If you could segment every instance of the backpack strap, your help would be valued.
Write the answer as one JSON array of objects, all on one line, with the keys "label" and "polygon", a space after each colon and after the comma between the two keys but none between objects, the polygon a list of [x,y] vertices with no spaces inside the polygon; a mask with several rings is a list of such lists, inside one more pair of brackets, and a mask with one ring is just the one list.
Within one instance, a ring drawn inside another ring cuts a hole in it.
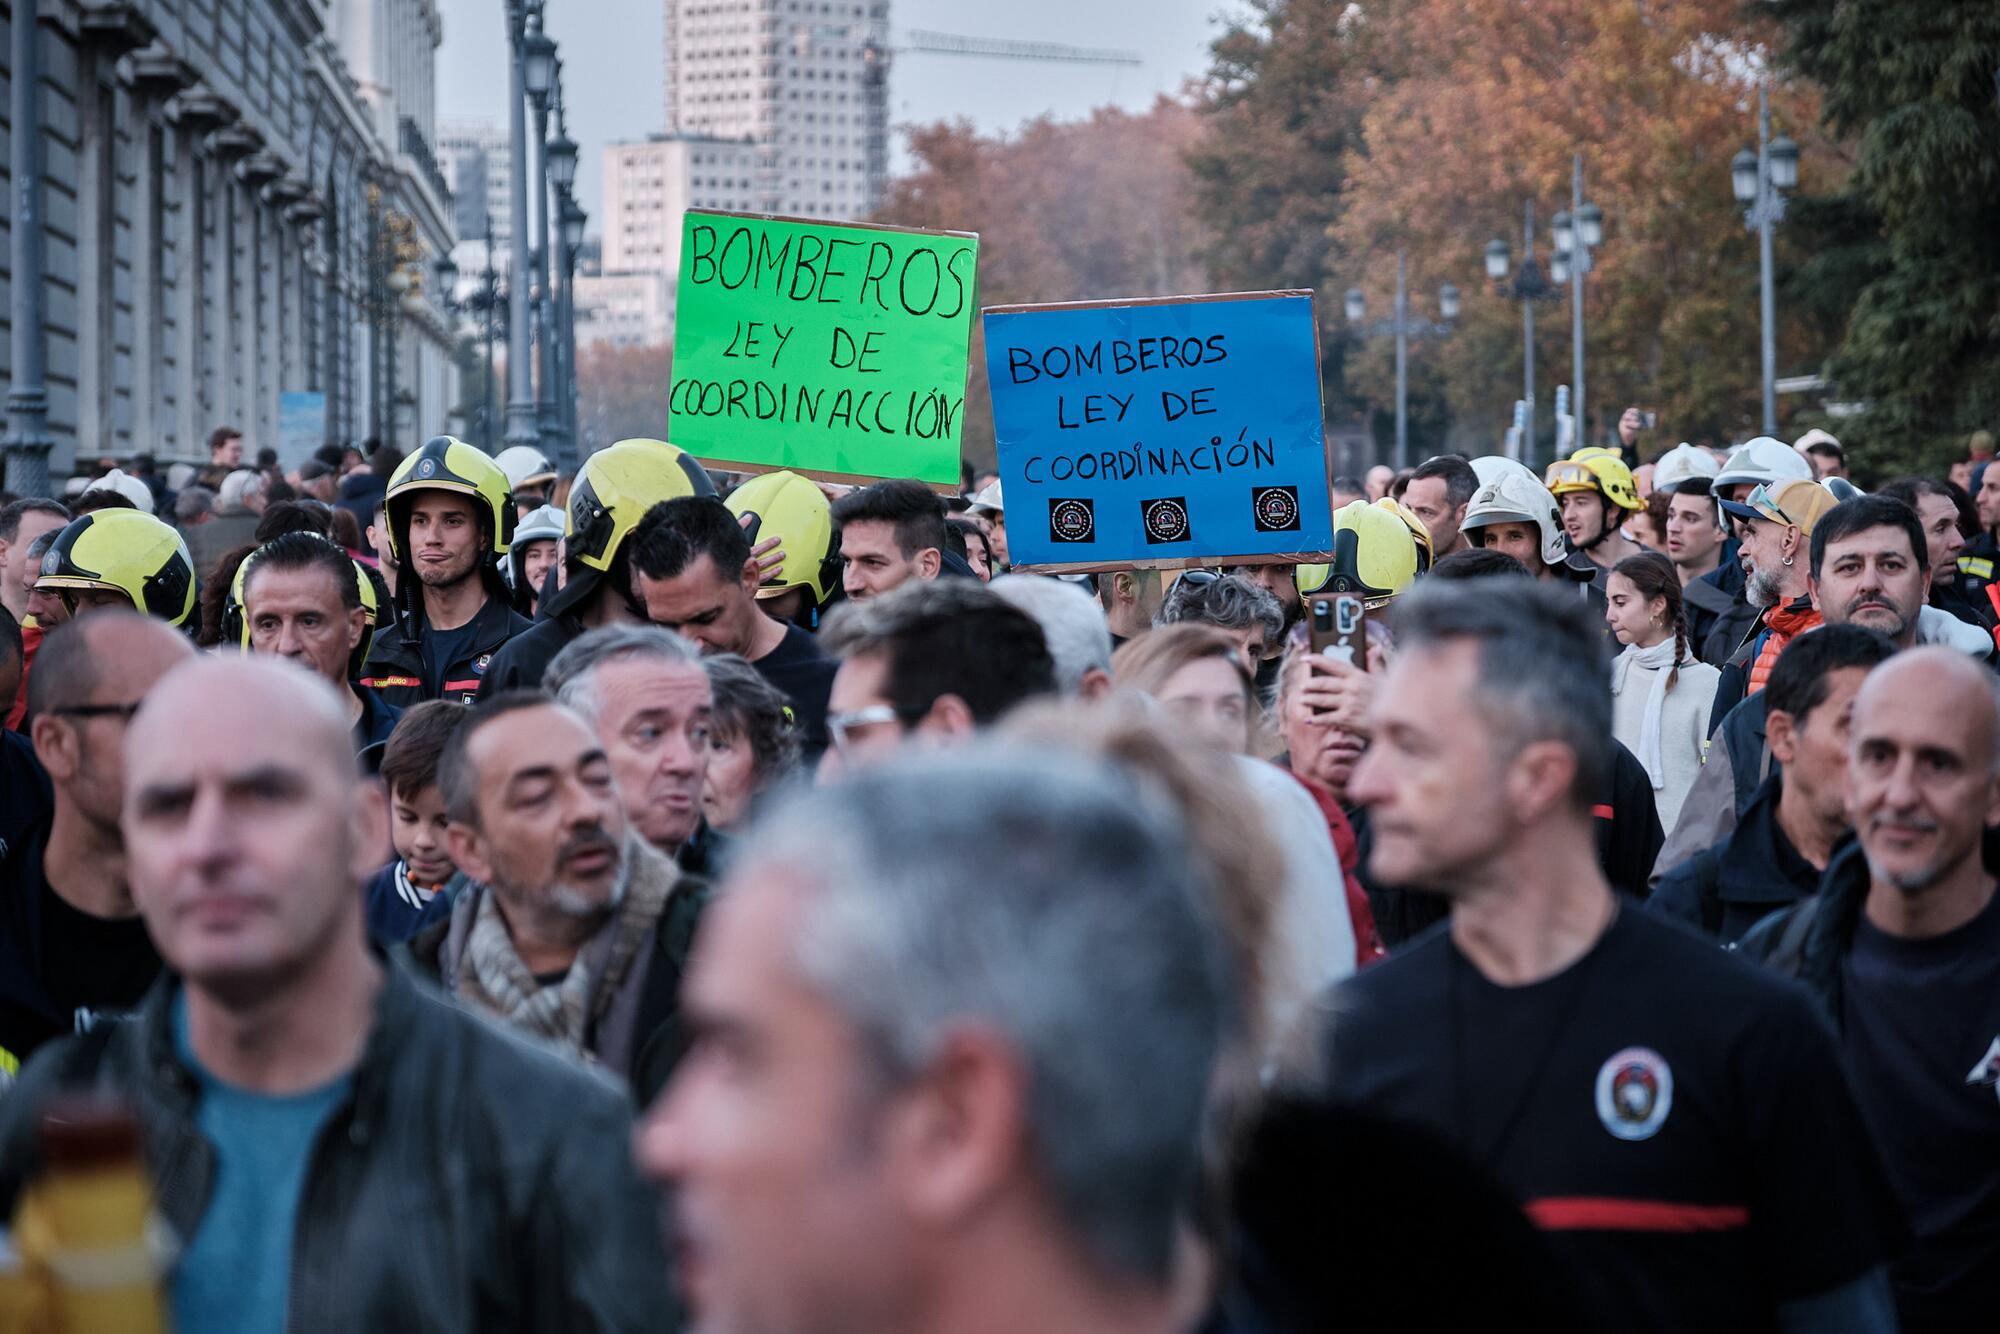
[{"label": "backpack strap", "polygon": [[1784,976],[1796,978],[1801,972],[1806,943],[1815,922],[1821,899],[1816,895],[1799,903],[1785,923],[1767,960],[1769,966]]}]

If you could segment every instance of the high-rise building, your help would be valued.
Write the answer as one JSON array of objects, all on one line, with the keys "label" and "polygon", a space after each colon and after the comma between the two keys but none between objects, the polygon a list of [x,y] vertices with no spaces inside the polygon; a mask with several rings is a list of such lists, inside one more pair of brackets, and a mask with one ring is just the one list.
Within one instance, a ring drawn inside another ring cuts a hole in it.
[{"label": "high-rise building", "polygon": [[689,207],[765,212],[756,181],[761,150],[753,143],[704,136],[664,135],[642,142],[608,144],[603,159],[604,199],[603,268],[606,273],[637,272],[678,273],[683,214]]},{"label": "high-rise building", "polygon": [[495,248],[504,253],[511,244],[511,154],[506,131],[492,122],[476,120],[441,120],[437,136],[439,162],[453,194],[459,240],[483,242],[487,217],[491,217]]},{"label": "high-rise building", "polygon": [[887,102],[882,55],[888,40],[888,0],[666,0],[666,130],[670,137],[736,140],[758,149],[752,176],[755,211],[806,217],[859,218],[873,211],[882,196],[887,164]]},{"label": "high-rise building", "polygon": [[576,278],[577,342],[580,349],[600,343],[622,348],[660,346],[670,341],[672,323],[671,278],[655,271],[616,274],[578,274]]},{"label": "high-rise building", "polygon": [[[887,40],[887,0],[666,0],[666,132],[641,141],[607,145],[603,159],[602,278],[593,289],[596,318],[580,320],[579,343],[596,337],[625,346],[662,336],[671,325],[684,213],[693,207],[844,220],[865,217],[879,204],[887,170],[887,109],[883,55]],[[660,284],[617,282],[627,275],[661,279]]]}]

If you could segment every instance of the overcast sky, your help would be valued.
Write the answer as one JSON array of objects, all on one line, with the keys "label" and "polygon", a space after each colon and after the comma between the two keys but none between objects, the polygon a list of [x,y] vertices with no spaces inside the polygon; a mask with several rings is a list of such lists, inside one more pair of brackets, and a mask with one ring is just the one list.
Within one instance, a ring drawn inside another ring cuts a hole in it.
[{"label": "overcast sky", "polygon": [[[1216,14],[1235,11],[1231,0],[1007,0],[890,0],[892,40],[911,28],[995,38],[1131,49],[1142,55],[1144,66],[1076,66],[918,54],[899,55],[891,73],[891,125],[965,116],[986,131],[1009,129],[1044,112],[1075,119],[1106,103],[1142,109],[1160,92],[1172,92],[1207,67],[1207,44],[1219,30]],[[582,147],[577,196],[590,213],[593,233],[600,217],[599,168],[604,144],[648,135],[663,128],[663,0],[547,0],[547,30],[561,44],[571,133]],[[508,77],[503,0],[440,0],[445,39],[438,53],[438,112],[441,117],[487,119],[505,126]]]}]

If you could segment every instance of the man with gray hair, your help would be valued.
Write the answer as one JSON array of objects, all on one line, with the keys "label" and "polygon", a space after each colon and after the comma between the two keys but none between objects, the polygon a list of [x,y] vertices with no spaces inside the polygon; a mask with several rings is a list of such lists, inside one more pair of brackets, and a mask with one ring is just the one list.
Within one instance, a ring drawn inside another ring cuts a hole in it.
[{"label": "man with gray hair", "polygon": [[173,517],[175,524],[185,535],[213,520],[216,506],[216,494],[208,488],[197,484],[188,486],[177,494],[173,508]]},{"label": "man with gray hair", "polygon": [[206,579],[222,556],[238,547],[252,542],[266,502],[262,475],[251,469],[239,469],[226,475],[217,494],[213,518],[183,532],[199,578]]},{"label": "man with gray hair", "polygon": [[1160,625],[1187,623],[1211,624],[1236,638],[1245,670],[1256,676],[1265,658],[1280,647],[1285,629],[1285,612],[1275,595],[1242,575],[1219,575],[1211,571],[1195,570],[1183,574],[1166,594],[1156,621]]},{"label": "man with gray hair", "polygon": [[1094,598],[1077,585],[1041,574],[1007,574],[991,580],[989,589],[1034,619],[1043,631],[1054,666],[1057,688],[1061,693],[1085,699],[1099,698],[1111,689],[1111,638],[1104,613]]},{"label": "man with gray hair", "polygon": [[1588,1328],[1666,1331],[1738,1329],[1876,1331],[1895,1328],[1884,1263],[1900,1249],[1906,1229],[1829,1034],[1804,995],[1682,929],[1620,904],[1593,848],[1592,802],[1612,761],[1611,704],[1600,626],[1585,605],[1537,582],[1490,579],[1422,585],[1402,598],[1394,618],[1398,651],[1373,700],[1373,742],[1354,772],[1348,793],[1371,810],[1373,878],[1441,893],[1453,905],[1449,922],[1338,989],[1327,1069],[1335,1098],[1432,1128],[1490,1167],[1566,1260]]},{"label": "man with gray hair", "polygon": [[[635,1139],[641,1169],[675,1191],[673,1256],[698,1329],[790,1334],[835,1329],[931,1334],[970,1329],[1168,1334],[1188,1317],[1175,1288],[1177,1245],[1198,1180],[1204,1111],[1235,988],[1189,847],[1157,800],[1099,762],[1079,755],[1045,756],[983,742],[963,750],[912,755],[792,798],[758,828],[720,898],[688,982],[691,1052]],[[967,848],[979,849],[979,874],[962,874]]]},{"label": "man with gray hair", "polygon": [[575,639],[550,661],[542,686],[594,727],[606,748],[630,824],[656,850],[686,862],[700,859],[701,797],[709,763],[711,688],[696,645],[673,632],[653,625],[604,626]]},{"label": "man with gray hair", "polygon": [[602,1065],[629,1083],[642,1103],[662,1086],[680,1047],[677,1026],[679,980],[701,905],[670,859],[647,845],[628,822],[612,759],[587,720],[540,692],[510,691],[476,704],[446,742],[437,766],[452,862],[475,883],[453,901],[451,916],[420,933],[411,942],[412,957],[446,994],[578,1059]]}]

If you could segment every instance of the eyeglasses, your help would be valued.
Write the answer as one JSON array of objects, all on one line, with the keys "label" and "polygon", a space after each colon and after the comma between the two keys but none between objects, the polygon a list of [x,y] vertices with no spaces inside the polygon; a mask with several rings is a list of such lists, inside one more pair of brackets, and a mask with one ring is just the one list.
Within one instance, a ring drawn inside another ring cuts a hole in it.
[{"label": "eyeglasses", "polygon": [[128,722],[141,707],[141,701],[124,704],[85,704],[58,706],[49,711],[55,714],[82,718],[115,717]]},{"label": "eyeglasses", "polygon": [[881,704],[830,715],[827,720],[827,730],[834,749],[843,752],[848,749],[851,733],[864,728],[902,721],[893,705]]},{"label": "eyeglasses", "polygon": [[1203,569],[1196,569],[1185,572],[1179,581],[1191,587],[1205,587],[1218,581],[1222,576],[1219,572]]}]

